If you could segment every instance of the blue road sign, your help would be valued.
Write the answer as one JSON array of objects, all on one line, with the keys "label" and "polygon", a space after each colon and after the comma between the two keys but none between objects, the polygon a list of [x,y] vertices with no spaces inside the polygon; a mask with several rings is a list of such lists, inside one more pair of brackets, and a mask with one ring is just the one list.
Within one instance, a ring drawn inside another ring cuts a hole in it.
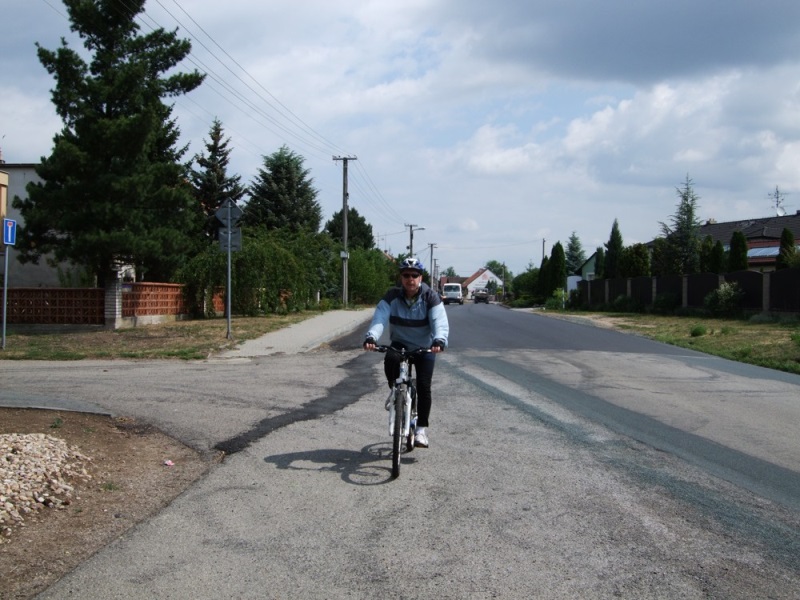
[{"label": "blue road sign", "polygon": [[15,220],[7,219],[3,219],[3,241],[4,245],[15,245],[16,237],[16,228],[17,224]]}]

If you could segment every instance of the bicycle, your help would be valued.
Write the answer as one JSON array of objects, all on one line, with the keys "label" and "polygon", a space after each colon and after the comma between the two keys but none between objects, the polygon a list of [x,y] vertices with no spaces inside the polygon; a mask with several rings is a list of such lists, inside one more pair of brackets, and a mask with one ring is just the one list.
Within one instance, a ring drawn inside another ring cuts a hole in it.
[{"label": "bicycle", "polygon": [[417,412],[416,380],[412,376],[410,357],[430,352],[430,349],[421,348],[410,352],[404,348],[395,348],[391,346],[380,345],[375,347],[375,351],[382,353],[395,352],[400,358],[400,372],[387,399],[385,407],[389,412],[389,433],[393,440],[392,449],[392,478],[399,478],[402,440],[406,440],[406,450],[410,452],[414,449]]}]

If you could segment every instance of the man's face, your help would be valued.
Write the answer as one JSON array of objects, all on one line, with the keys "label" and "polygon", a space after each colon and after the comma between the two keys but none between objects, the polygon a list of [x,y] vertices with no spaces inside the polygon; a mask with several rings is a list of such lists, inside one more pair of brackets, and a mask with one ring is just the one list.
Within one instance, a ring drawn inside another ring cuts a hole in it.
[{"label": "man's face", "polygon": [[406,295],[411,296],[415,295],[419,290],[421,279],[421,273],[411,270],[407,270],[402,272],[401,273],[402,285],[406,293]]}]

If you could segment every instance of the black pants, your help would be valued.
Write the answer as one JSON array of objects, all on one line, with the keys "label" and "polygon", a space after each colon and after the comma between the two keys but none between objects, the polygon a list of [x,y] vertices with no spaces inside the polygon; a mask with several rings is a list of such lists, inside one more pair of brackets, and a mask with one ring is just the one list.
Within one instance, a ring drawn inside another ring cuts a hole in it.
[{"label": "black pants", "polygon": [[[417,405],[418,411],[417,426],[427,427],[430,413],[432,400],[431,387],[435,363],[435,354],[431,353],[416,355],[410,359],[416,373]],[[384,362],[384,368],[389,387],[393,388],[400,371],[400,358],[396,353],[386,352]]]}]

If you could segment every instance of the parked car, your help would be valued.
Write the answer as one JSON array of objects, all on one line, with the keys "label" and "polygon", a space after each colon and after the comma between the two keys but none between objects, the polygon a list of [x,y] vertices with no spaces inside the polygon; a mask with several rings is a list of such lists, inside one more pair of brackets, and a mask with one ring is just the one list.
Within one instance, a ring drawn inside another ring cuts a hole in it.
[{"label": "parked car", "polygon": [[489,304],[489,294],[487,288],[478,288],[473,291],[473,299],[474,303],[479,303],[481,302]]},{"label": "parked car", "polygon": [[463,296],[461,284],[455,283],[446,283],[443,287],[443,301],[445,305],[452,303],[457,303],[463,306]]}]

